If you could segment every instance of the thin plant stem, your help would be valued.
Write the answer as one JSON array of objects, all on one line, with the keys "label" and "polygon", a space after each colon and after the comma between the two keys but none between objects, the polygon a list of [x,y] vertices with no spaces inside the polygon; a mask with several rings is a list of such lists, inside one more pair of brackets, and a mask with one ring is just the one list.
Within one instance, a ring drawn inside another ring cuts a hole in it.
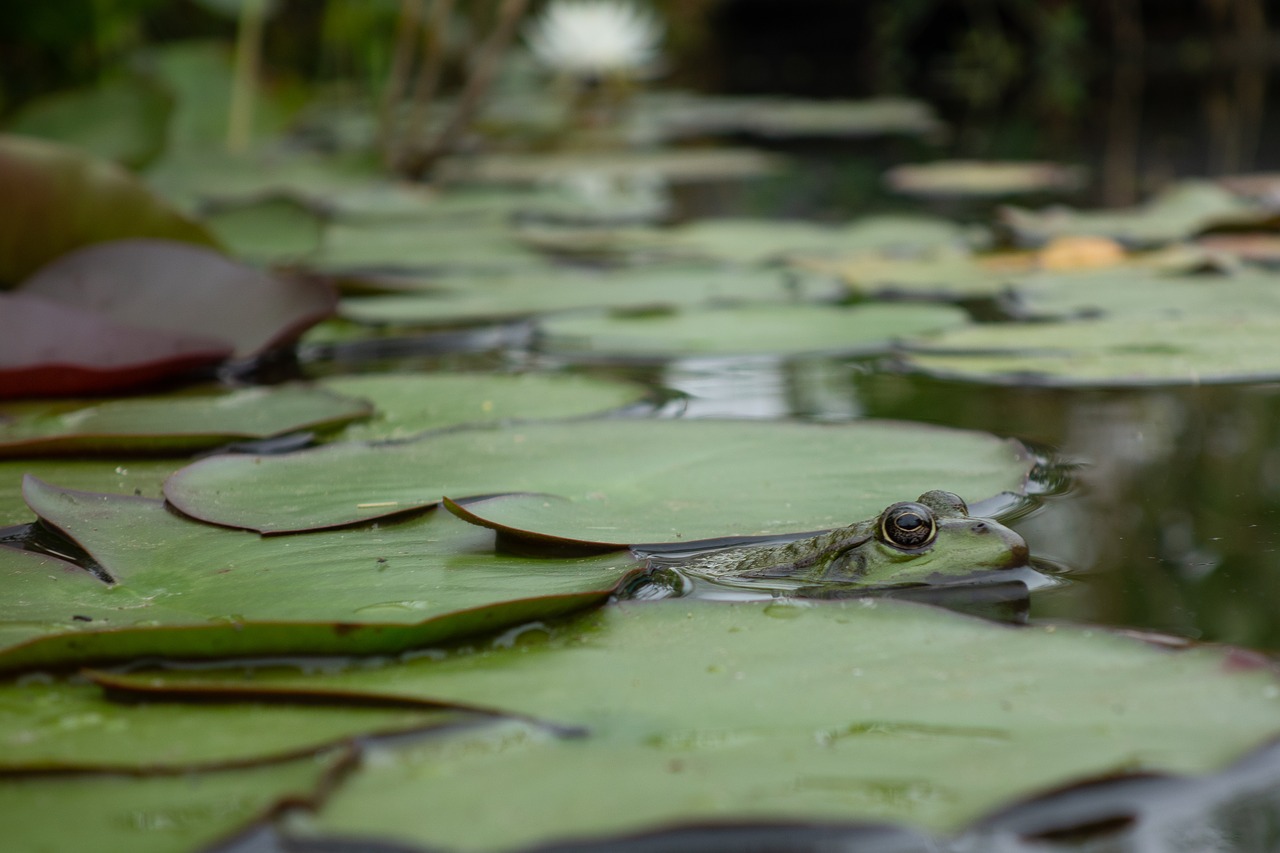
[{"label": "thin plant stem", "polygon": [[391,64],[381,106],[379,121],[378,144],[386,164],[391,165],[394,161],[398,111],[405,91],[414,59],[415,43],[421,20],[423,0],[401,0]]},{"label": "thin plant stem", "polygon": [[420,180],[441,156],[451,150],[473,119],[490,87],[502,59],[514,36],[519,22],[528,4],[528,0],[502,0],[498,13],[498,20],[493,32],[481,47],[475,63],[460,95],[452,116],[438,135],[427,145],[410,151],[401,166],[401,172],[411,179]]},{"label": "thin plant stem", "polygon": [[[445,33],[455,0],[435,0],[428,20],[422,31],[422,57],[411,96],[411,107],[404,138],[400,148],[410,150],[425,134],[427,118],[441,79],[445,57]],[[400,160],[400,152],[396,152],[396,162]]]},{"label": "thin plant stem", "polygon": [[252,136],[252,125],[255,97],[261,60],[264,26],[267,8],[267,0],[244,0],[238,20],[231,99],[229,113],[226,145],[229,152],[240,153],[248,149]]}]

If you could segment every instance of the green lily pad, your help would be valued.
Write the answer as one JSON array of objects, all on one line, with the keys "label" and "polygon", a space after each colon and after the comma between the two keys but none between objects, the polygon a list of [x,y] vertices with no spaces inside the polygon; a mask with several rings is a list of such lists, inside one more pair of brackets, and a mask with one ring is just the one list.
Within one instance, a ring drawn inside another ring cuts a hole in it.
[{"label": "green lily pad", "polygon": [[886,97],[857,100],[812,100],[796,98],[691,95],[684,93],[666,93],[639,98],[634,122],[643,127],[654,126],[661,137],[670,138],[714,134],[744,134],[771,139],[806,137],[832,137],[855,138],[885,135],[923,135],[938,131],[943,125],[925,102],[904,98]]},{"label": "green lily pad", "polygon": [[352,297],[340,301],[339,314],[347,319],[369,324],[440,325],[526,318],[535,315],[586,308],[642,309],[655,307],[765,301],[777,302],[789,299],[818,300],[840,297],[846,292],[838,283],[822,277],[774,270],[712,267],[701,268],[656,266],[604,271],[560,270],[458,281],[447,278],[437,282],[426,280],[421,286],[437,288],[433,293],[398,296]]},{"label": "green lily pad", "polygon": [[1089,273],[1051,274],[1024,277],[1017,285],[1012,310],[1022,319],[1066,319],[1082,317],[1129,318],[1142,322],[1165,320],[1191,321],[1215,317],[1228,321],[1270,316],[1280,317],[1280,275],[1259,271],[1231,274],[1166,275],[1156,271],[1115,269]]},{"label": "green lily pad", "polygon": [[209,658],[237,655],[385,653],[571,612],[603,601],[635,564],[625,556],[576,560],[537,560],[492,554],[492,535],[440,511],[397,524],[297,538],[270,538],[192,522],[169,511],[163,503],[135,497],[60,490],[29,478],[23,492],[38,517],[81,546],[115,583],[109,585],[86,571],[50,573],[33,567],[27,553],[0,547],[0,566],[6,576],[7,599],[0,607],[0,668],[12,669],[144,656]]},{"label": "green lily pad", "polygon": [[[147,61],[158,80],[173,96],[174,110],[167,130],[170,150],[200,156],[211,151],[221,152],[225,149],[233,84],[232,51],[228,42],[213,40],[168,41],[147,51]],[[258,87],[255,93],[252,129],[255,139],[265,139],[281,132],[302,101],[284,84]]]},{"label": "green lily pad", "polygon": [[275,149],[232,155],[222,150],[181,146],[147,171],[148,182],[188,210],[198,211],[249,204],[272,198],[291,199],[307,207],[336,217],[369,215],[383,217],[417,216],[427,209],[434,194],[421,187],[391,182],[368,163],[354,160],[326,157],[310,152]]},{"label": "green lily pad", "polygon": [[378,271],[441,270],[448,269],[499,272],[516,270],[530,264],[538,265],[542,259],[537,252],[517,242],[512,232],[504,226],[480,227],[408,220],[392,222],[349,222],[331,223],[325,232],[322,250],[309,261],[317,269],[333,271],[367,270]]},{"label": "green lily pad", "polygon": [[0,460],[0,527],[24,524],[34,520],[34,515],[22,496],[23,475],[29,474],[47,482],[54,482],[82,491],[127,494],[154,499],[163,499],[163,481],[184,462],[172,459],[130,458],[115,457],[110,459],[77,459],[41,458],[14,460]]},{"label": "green lily pad", "polygon": [[584,354],[661,359],[707,355],[752,354],[794,355],[808,353],[868,354],[886,351],[899,338],[965,325],[969,315],[957,308],[941,305],[865,304],[848,307],[812,305],[755,305],[721,309],[547,318],[539,323],[538,348],[555,353]]},{"label": "green lily pad", "polygon": [[220,842],[226,842],[289,804],[318,803],[351,757],[346,751],[337,751],[322,757],[308,758],[268,766],[174,776],[142,777],[120,774],[82,774],[0,778],[0,819],[6,827],[5,844],[15,851],[126,850],[136,853],[160,853],[207,849]]},{"label": "green lily pad", "polygon": [[[557,742],[517,728],[412,747],[370,762],[319,812],[314,828],[331,834],[373,836],[450,849],[510,849],[557,839],[605,835],[708,821],[888,821],[951,832],[1000,805],[1086,779],[1124,773],[1200,773],[1217,769],[1274,736],[1280,724],[1280,685],[1266,667],[1241,668],[1221,649],[1172,652],[1103,631],[1062,627],[1014,629],[901,602],[727,603],[675,600],[607,607],[557,629],[530,629],[512,643],[439,659],[315,674],[287,668],[134,673],[107,682],[143,695],[391,697],[488,707],[589,728],[585,738]],[[501,801],[502,819],[477,823],[467,803]]]},{"label": "green lily pad", "polygon": [[836,258],[876,251],[911,254],[940,249],[964,249],[977,236],[974,231],[945,220],[925,217],[879,216],[855,220],[842,226],[795,220],[730,218],[702,219],[675,228],[587,229],[521,229],[520,238],[546,251],[591,256],[652,256],[746,264],[805,258]]},{"label": "green lily pad", "polygon": [[37,269],[68,252],[88,244],[131,237],[161,237],[205,246],[216,246],[216,239],[202,226],[168,206],[119,165],[88,156],[77,149],[38,139],[0,134],[0,185],[6,188],[0,208],[0,286],[18,283]]},{"label": "green lily pad", "polygon": [[895,166],[886,173],[885,180],[889,187],[899,193],[931,197],[993,197],[1049,191],[1068,192],[1079,190],[1085,182],[1086,174],[1083,168],[1048,162],[945,160],[926,163]]},{"label": "green lily pad", "polygon": [[340,435],[345,440],[370,441],[407,438],[429,430],[519,419],[563,418],[596,414],[638,403],[649,393],[641,386],[621,381],[571,375],[529,374],[514,376],[462,373],[430,375],[415,374],[336,377],[321,380],[322,387],[349,397],[363,398],[371,402],[377,412],[370,422],[350,425]]},{"label": "green lily pad", "polygon": [[305,429],[331,429],[371,414],[373,408],[362,401],[303,386],[285,386],[188,397],[169,396],[111,401],[102,403],[28,403],[0,406],[0,457],[77,453],[110,453],[147,452],[184,453],[238,439],[259,439]]},{"label": "green lily pad", "polygon": [[[888,422],[863,421],[837,426],[773,422],[600,420],[560,424],[531,424],[504,430],[476,429],[436,435],[394,446],[337,445],[274,457],[233,456],[205,459],[179,471],[166,482],[166,497],[185,514],[213,523],[274,533],[319,529],[382,517],[436,504],[441,498],[520,491],[559,494],[572,500],[557,501],[532,530],[568,539],[614,546],[738,535],[762,535],[832,528],[877,515],[886,506],[936,488],[951,490],[972,502],[1006,490],[1021,492],[1032,461],[1021,445],[984,434]],[[608,526],[584,527],[578,517],[609,518]]]},{"label": "green lily pad", "polygon": [[1067,386],[1134,386],[1160,384],[1236,383],[1280,378],[1275,343],[1280,336],[1280,314],[1255,316],[1144,320],[1132,316],[1084,322],[997,324],[968,327],[907,343],[906,366],[940,377],[1001,384]]},{"label": "green lily pad", "polygon": [[164,147],[166,126],[172,107],[169,97],[155,85],[137,78],[117,77],[102,82],[91,88],[44,96],[24,106],[10,119],[5,128],[7,132],[42,138],[80,147],[97,156],[112,160],[132,168],[140,168],[160,154]]},{"label": "green lily pad", "polygon": [[[292,200],[307,210],[324,212],[328,217],[356,225],[416,223],[435,227],[502,228],[514,220],[574,223],[642,222],[662,218],[670,205],[662,190],[645,181],[576,178],[538,187],[459,187],[440,190],[417,184],[393,182],[364,161],[320,156],[311,152],[272,150],[235,158],[215,151],[175,152],[147,173],[150,182],[191,210],[204,211],[257,205],[271,199]],[[300,244],[304,223],[299,219],[289,231]],[[281,211],[271,220],[272,230],[284,231]],[[245,227],[244,238],[253,237]]]},{"label": "green lily pad", "polygon": [[736,179],[770,173],[779,167],[782,158],[753,149],[737,148],[677,149],[597,153],[575,152],[564,154],[499,154],[475,156],[455,156],[442,159],[434,172],[444,182],[514,184],[536,184],[588,175],[603,179],[654,178],[673,183]]},{"label": "green lily pad", "polygon": [[1213,226],[1263,221],[1270,215],[1266,210],[1248,202],[1212,183],[1187,181],[1171,186],[1138,208],[1116,211],[1079,212],[1057,206],[1038,212],[1012,207],[1004,208],[1001,213],[1002,222],[1020,242],[1036,245],[1064,236],[1098,236],[1112,238],[1130,247],[1141,248],[1157,246],[1188,238]]},{"label": "green lily pad", "polygon": [[235,255],[256,262],[298,260],[313,254],[319,249],[322,241],[324,221],[322,216],[309,206],[289,197],[269,196],[240,203],[220,205],[204,213],[203,220],[223,244]]},{"label": "green lily pad", "polygon": [[708,219],[696,221],[672,231],[674,240],[678,246],[698,255],[744,262],[751,260],[762,261],[780,257],[799,256],[836,257],[872,251],[886,251],[903,254],[948,248],[966,248],[973,238],[973,231],[943,218],[886,215],[861,218],[840,226],[801,221],[734,219]]},{"label": "green lily pad", "polygon": [[421,708],[335,707],[254,703],[218,703],[200,704],[163,702],[123,703],[106,700],[97,686],[53,681],[32,680],[0,684],[0,772],[125,771],[139,773],[218,768],[283,760],[325,750],[356,737],[409,732],[451,724],[463,719],[460,713]]},{"label": "green lily pad", "polygon": [[838,275],[854,293],[867,297],[901,299],[953,300],[995,297],[1026,273],[989,268],[968,252],[937,250],[918,257],[899,257],[886,253],[867,253],[832,261],[806,261],[804,266]]}]

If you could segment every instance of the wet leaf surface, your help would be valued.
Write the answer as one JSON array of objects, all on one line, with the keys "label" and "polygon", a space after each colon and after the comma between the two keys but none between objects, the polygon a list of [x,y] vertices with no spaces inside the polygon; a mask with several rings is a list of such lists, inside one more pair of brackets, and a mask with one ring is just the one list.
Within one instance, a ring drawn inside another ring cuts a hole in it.
[{"label": "wet leaf surface", "polygon": [[229,343],[200,334],[144,327],[111,320],[99,313],[73,305],[21,293],[0,293],[0,398],[62,396],[127,390],[220,363],[233,352]]},{"label": "wet leaf surface", "polygon": [[281,805],[318,802],[348,757],[342,752],[261,767],[163,777],[139,777],[110,774],[53,775],[34,778],[0,777],[0,816],[6,827],[6,843],[16,850],[129,850],[138,853],[171,853],[176,850],[199,850],[228,839],[275,812]]},{"label": "wet leaf surface", "polygon": [[[707,820],[899,821],[937,831],[954,830],[1012,797],[1110,773],[1155,772],[1188,773],[1215,770],[1273,735],[1278,724],[1276,677],[1266,669],[1236,670],[1220,650],[1166,651],[1103,631],[1065,628],[1014,629],[898,602],[754,603],[668,601],[607,607],[556,629],[531,629],[514,641],[443,657],[319,675],[288,668],[151,672],[111,678],[113,686],[159,694],[393,697],[492,707],[590,728],[586,738],[555,740],[517,724],[383,753],[352,778],[317,817],[318,828],[333,834],[386,837],[458,849],[491,849]],[[471,803],[501,801],[501,819],[476,822]]]},{"label": "wet leaf surface", "polygon": [[390,374],[328,378],[319,383],[325,388],[346,396],[364,399],[373,404],[376,414],[369,422],[349,425],[339,436],[344,440],[369,441],[407,438],[429,430],[514,420],[576,417],[597,414],[640,403],[649,393],[643,387],[620,381],[563,374],[498,375],[457,373],[445,375]]},{"label": "wet leaf surface", "polygon": [[963,326],[969,321],[966,312],[949,306],[866,304],[849,307],[810,305],[762,305],[720,309],[548,318],[538,324],[537,348],[551,353],[584,356],[595,355],[659,359],[708,355],[754,354],[794,355],[808,353],[866,354],[886,351],[899,338]]},{"label": "wet leaf surface", "polygon": [[214,523],[275,533],[323,528],[392,515],[434,504],[443,498],[521,491],[558,494],[571,499],[551,501],[530,529],[561,537],[616,545],[827,529],[877,515],[885,506],[935,488],[955,491],[971,503],[1005,490],[1021,492],[1032,461],[1021,446],[985,434],[873,421],[831,426],[775,422],[604,420],[459,431],[392,446],[339,445],[275,457],[225,457],[206,459],[181,470],[166,483],[166,497],[184,513]]},{"label": "wet leaf surface", "polygon": [[308,280],[274,276],[201,247],[166,240],[120,240],[75,251],[42,268],[24,282],[19,293],[82,308],[114,323],[221,340],[232,344],[234,358],[248,358],[291,339],[333,312],[335,299],[328,287]]},{"label": "wet leaf surface", "polygon": [[0,210],[0,286],[17,284],[37,269],[72,250],[90,244],[133,237],[169,238],[203,246],[215,245],[215,238],[202,226],[176,211],[121,167],[109,161],[93,158],[74,148],[27,137],[0,134],[0,184],[6,188]]},{"label": "wet leaf surface", "polygon": [[5,620],[0,667],[14,669],[146,656],[214,658],[241,655],[385,653],[570,612],[602,602],[635,564],[624,555],[580,560],[537,560],[493,554],[492,535],[440,511],[396,524],[296,538],[268,538],[192,522],[148,499],[62,490],[29,478],[23,492],[38,517],[81,547],[116,583],[110,586],[86,571],[49,573],[33,567],[31,554],[0,547],[0,558],[9,595],[0,613]]},{"label": "wet leaf surface", "polygon": [[292,431],[334,429],[352,420],[368,417],[373,408],[359,400],[300,385],[250,389],[189,397],[157,397],[93,403],[79,401],[42,404],[27,403],[0,406],[0,457],[82,453],[183,453],[240,439],[265,438]]}]

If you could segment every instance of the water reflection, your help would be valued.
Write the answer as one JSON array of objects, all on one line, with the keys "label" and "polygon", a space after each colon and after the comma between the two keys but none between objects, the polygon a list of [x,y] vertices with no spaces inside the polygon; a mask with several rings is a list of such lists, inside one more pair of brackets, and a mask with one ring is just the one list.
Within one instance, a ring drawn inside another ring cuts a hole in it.
[{"label": "water reflection", "polygon": [[1035,597],[1032,618],[1068,619],[1166,631],[1192,638],[1237,643],[1271,650],[1280,649],[1280,625],[1272,616],[1280,602],[1280,562],[1275,521],[1280,510],[1280,390],[1275,385],[1076,391],[981,386],[850,370],[850,390],[868,415],[911,419],[1013,435],[1056,449],[1063,457],[1081,462],[1075,487],[1014,525],[1036,552],[1071,565],[1078,582]]}]

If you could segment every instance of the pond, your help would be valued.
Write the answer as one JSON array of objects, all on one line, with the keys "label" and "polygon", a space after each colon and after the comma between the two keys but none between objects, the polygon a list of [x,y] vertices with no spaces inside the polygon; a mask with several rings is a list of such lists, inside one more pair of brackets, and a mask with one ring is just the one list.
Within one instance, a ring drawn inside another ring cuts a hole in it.
[{"label": "pond", "polygon": [[[518,66],[499,82],[460,150],[433,163],[431,184],[394,180],[367,162],[377,134],[365,107],[325,101],[234,157],[200,136],[198,115],[173,115],[170,147],[138,179],[79,149],[0,135],[0,179],[41,205],[0,200],[0,369],[0,820],[18,848],[168,851],[842,849],[885,851],[1274,850],[1280,789],[1276,510],[1280,508],[1280,292],[1274,179],[1168,181],[1140,203],[1102,191],[1080,162],[1113,179],[1134,138],[1060,162],[964,162],[982,122],[953,114],[954,143],[937,143],[938,116],[915,100],[824,101],[652,91],[601,104],[597,80],[567,107]],[[207,44],[158,49],[156,69],[185,105],[231,69]],[[1237,137],[1229,165],[1253,163]]]}]

